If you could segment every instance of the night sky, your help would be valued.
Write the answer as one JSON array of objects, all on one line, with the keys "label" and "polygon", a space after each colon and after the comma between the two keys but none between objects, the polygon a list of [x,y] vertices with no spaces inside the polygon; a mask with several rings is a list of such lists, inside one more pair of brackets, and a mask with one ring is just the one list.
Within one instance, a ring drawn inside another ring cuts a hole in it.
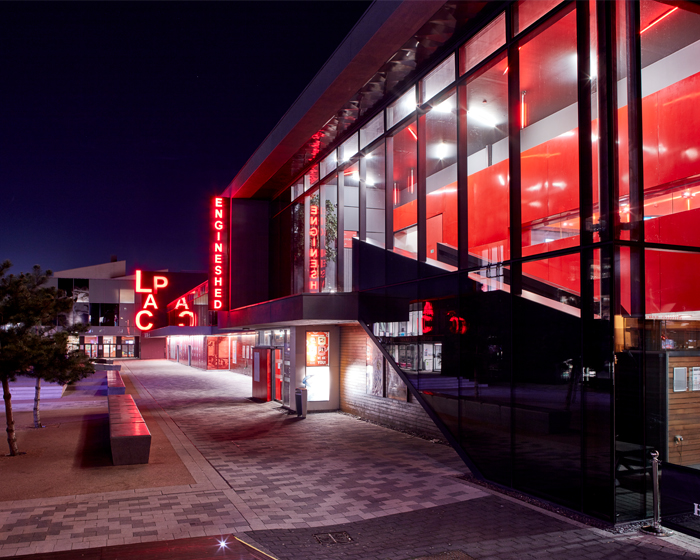
[{"label": "night sky", "polygon": [[30,270],[34,263],[56,271],[106,262],[114,255],[127,261],[127,269],[207,270],[207,197],[221,193],[369,6],[369,2],[257,2],[124,2],[0,3],[0,261],[11,259],[14,273]]}]

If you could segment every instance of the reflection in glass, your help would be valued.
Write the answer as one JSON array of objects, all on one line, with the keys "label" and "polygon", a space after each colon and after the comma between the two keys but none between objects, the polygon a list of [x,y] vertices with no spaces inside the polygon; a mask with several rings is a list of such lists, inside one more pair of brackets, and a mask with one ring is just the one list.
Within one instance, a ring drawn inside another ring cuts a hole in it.
[{"label": "reflection in glass", "polygon": [[416,110],[416,97],[415,88],[411,88],[405,93],[387,109],[387,127],[391,128]]},{"label": "reflection in glass", "polygon": [[462,47],[460,54],[460,75],[466,73],[493,53],[500,47],[505,44],[506,32],[505,23],[505,13],[503,13],[480,31]]},{"label": "reflection in glass", "polygon": [[453,54],[446,59],[432,70],[421,82],[421,98],[423,103],[429,101],[438,93],[450,85],[455,80],[455,58]]}]

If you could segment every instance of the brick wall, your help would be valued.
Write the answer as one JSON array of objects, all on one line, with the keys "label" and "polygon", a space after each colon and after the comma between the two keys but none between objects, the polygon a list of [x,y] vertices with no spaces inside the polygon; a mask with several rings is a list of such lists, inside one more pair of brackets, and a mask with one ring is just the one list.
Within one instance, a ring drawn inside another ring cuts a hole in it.
[{"label": "brick wall", "polygon": [[343,325],[340,329],[341,338],[340,369],[340,410],[391,428],[405,430],[433,438],[444,439],[437,427],[419,404],[414,402],[401,402],[390,398],[378,397],[366,394],[366,346],[368,337],[360,325]]}]

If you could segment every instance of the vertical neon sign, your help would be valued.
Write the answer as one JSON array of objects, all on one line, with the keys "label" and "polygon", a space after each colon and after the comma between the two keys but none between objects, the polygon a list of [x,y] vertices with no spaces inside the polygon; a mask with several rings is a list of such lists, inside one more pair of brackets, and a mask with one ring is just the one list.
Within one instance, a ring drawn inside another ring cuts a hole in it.
[{"label": "vertical neon sign", "polygon": [[141,308],[135,315],[135,324],[140,331],[148,331],[153,329],[158,321],[154,312],[160,309],[156,298],[161,299],[158,295],[158,291],[167,288],[169,284],[167,276],[146,272],[146,273],[138,269],[135,274],[135,292],[143,294],[147,294]]},{"label": "vertical neon sign", "polygon": [[309,233],[309,292],[319,292],[320,250],[320,235],[319,206],[311,204],[310,208]]},{"label": "vertical neon sign", "polygon": [[210,211],[210,256],[209,277],[208,310],[228,310],[229,306],[229,243],[230,221],[230,199],[222,197],[212,197]]}]

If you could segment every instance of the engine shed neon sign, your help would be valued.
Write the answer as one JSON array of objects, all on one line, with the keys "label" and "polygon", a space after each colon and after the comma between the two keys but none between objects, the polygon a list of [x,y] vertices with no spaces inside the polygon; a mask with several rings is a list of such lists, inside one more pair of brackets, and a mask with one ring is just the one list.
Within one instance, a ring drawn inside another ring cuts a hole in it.
[{"label": "engine shed neon sign", "polygon": [[154,311],[160,310],[157,298],[159,290],[163,290],[168,286],[169,282],[168,278],[163,275],[152,275],[152,281],[148,285],[141,270],[137,270],[135,274],[135,292],[147,295],[143,301],[141,310],[136,313],[135,320],[136,327],[142,331],[151,331],[154,327]]},{"label": "engine shed neon sign", "polygon": [[212,197],[210,211],[210,254],[208,300],[208,309],[214,311],[227,310],[229,306],[229,246],[230,224],[230,199],[222,197]]}]

